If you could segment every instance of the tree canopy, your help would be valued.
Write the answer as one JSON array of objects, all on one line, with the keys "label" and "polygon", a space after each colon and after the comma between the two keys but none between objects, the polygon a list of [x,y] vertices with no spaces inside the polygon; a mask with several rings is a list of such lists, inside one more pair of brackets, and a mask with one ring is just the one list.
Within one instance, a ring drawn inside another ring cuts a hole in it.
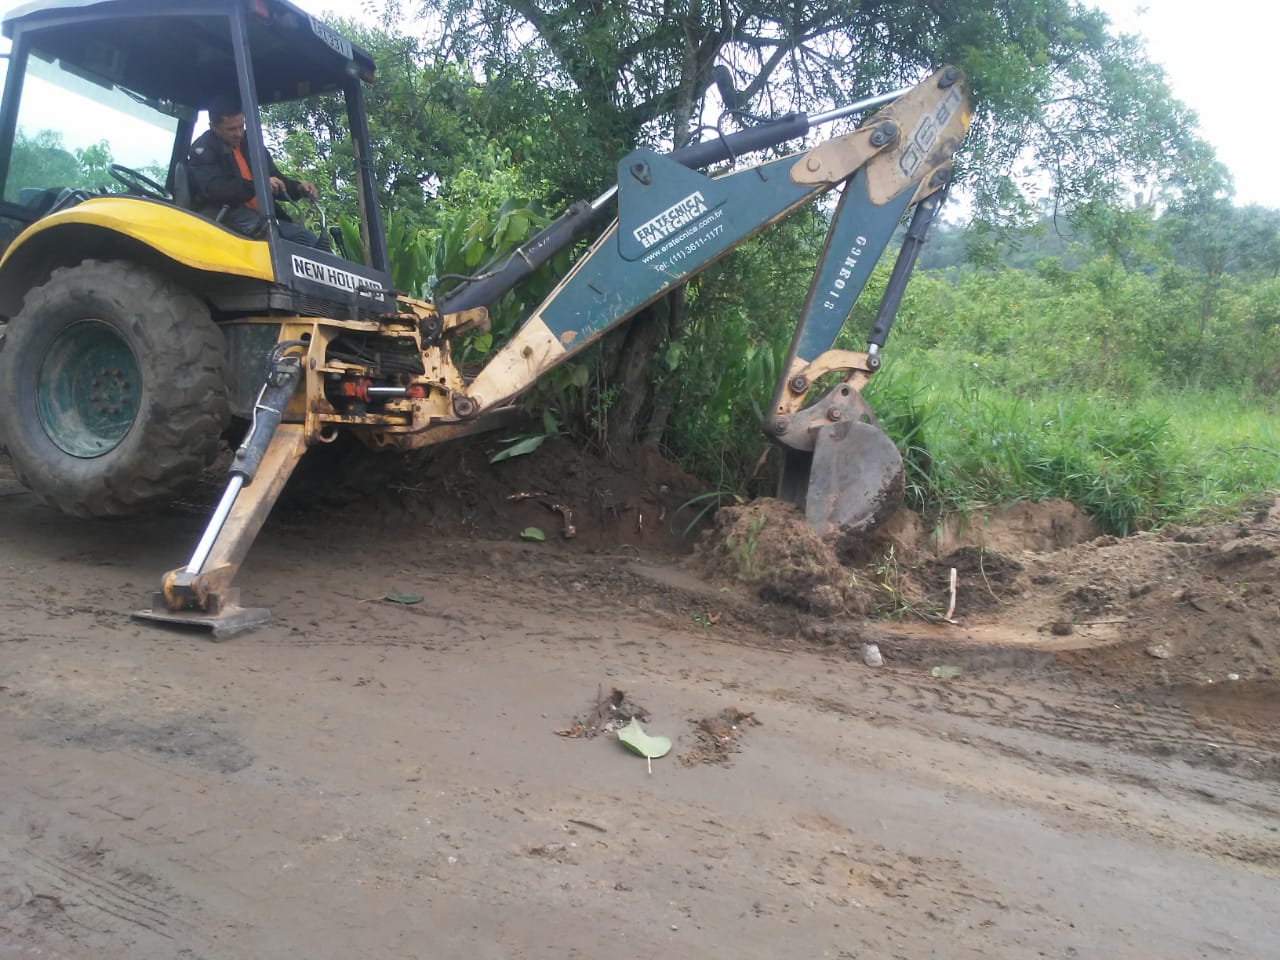
[{"label": "tree canopy", "polygon": [[438,33],[439,48],[491,80],[518,76],[577,101],[590,138],[592,156],[619,154],[639,142],[682,144],[725,110],[737,115],[727,123],[749,123],[752,116],[825,108],[916,82],[943,62],[965,69],[975,94],[975,122],[960,158],[961,172],[982,218],[1007,221],[1030,218],[1046,206],[1067,209],[1152,188],[1177,196],[1193,180],[1221,178],[1210,148],[1197,136],[1195,116],[1170,94],[1162,69],[1150,62],[1137,38],[1111,34],[1105,14],[1069,0],[1011,0],[994,6],[953,0],[604,0],[422,0],[419,10]]}]

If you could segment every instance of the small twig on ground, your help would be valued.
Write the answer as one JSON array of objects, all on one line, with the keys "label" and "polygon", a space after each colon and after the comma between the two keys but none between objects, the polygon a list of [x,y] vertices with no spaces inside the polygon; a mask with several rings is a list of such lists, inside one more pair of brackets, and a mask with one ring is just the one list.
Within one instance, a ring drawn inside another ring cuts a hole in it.
[{"label": "small twig on ground", "polygon": [[1151,620],[1150,616],[1132,617],[1079,621],[1074,622],[1078,626],[1124,623],[1130,623]]},{"label": "small twig on ground", "polygon": [[979,554],[979,570],[988,594],[998,603],[1001,599],[994,591],[985,569],[985,548]]}]

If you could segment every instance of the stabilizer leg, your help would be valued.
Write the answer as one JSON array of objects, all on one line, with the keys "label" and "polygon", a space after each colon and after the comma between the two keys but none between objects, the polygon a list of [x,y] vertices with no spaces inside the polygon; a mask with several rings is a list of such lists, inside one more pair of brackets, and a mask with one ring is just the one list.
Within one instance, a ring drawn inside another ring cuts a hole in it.
[{"label": "stabilizer leg", "polygon": [[161,591],[154,595],[152,609],[135,612],[134,618],[165,624],[208,630],[216,637],[248,629],[268,620],[269,611],[261,608],[246,609],[239,606],[239,591],[230,585],[290,475],[307,449],[307,429],[302,423],[281,424],[284,410],[301,377],[300,357],[283,355],[288,343],[276,346],[272,370],[256,404],[251,430],[234,457],[229,483],[187,566],[164,575]]},{"label": "stabilizer leg", "polygon": [[262,458],[257,481],[241,488],[237,477],[232,480],[223,499],[234,498],[229,509],[216,512],[202,542],[211,541],[204,558],[194,555],[192,564],[167,573],[150,609],[137,611],[133,617],[149,621],[210,631],[217,638],[250,628],[269,620],[269,610],[258,608],[242,608],[239,604],[239,590],[230,586],[270,511],[307,447],[303,424],[285,424],[278,427]]}]

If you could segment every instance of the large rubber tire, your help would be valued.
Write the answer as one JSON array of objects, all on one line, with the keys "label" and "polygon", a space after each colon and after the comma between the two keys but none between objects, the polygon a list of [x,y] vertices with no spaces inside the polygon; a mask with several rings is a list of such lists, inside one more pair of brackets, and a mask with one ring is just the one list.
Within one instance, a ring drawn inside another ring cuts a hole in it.
[{"label": "large rubber tire", "polygon": [[76,516],[120,516],[172,495],[216,457],[220,434],[230,418],[225,376],[225,344],[205,304],[171,280],[150,269],[126,262],[89,261],[54,272],[48,282],[29,293],[20,312],[11,320],[0,348],[0,437],[21,480],[52,506]]}]

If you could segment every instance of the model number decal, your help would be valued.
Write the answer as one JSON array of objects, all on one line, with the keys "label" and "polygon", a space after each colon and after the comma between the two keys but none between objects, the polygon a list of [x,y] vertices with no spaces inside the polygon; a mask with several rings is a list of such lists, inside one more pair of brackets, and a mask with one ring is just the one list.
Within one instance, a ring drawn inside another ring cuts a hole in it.
[{"label": "model number decal", "polygon": [[868,237],[859,235],[854,240],[848,256],[843,261],[830,289],[826,292],[826,298],[823,303],[824,309],[835,310],[844,290],[866,249],[868,242]]},{"label": "model number decal", "polygon": [[310,16],[310,25],[313,33],[327,44],[333,50],[348,60],[353,59],[353,48],[351,43],[344,37],[322,22]]},{"label": "model number decal", "polygon": [[926,114],[921,117],[906,144],[899,159],[899,167],[903,174],[912,179],[931,151],[943,129],[961,104],[962,98],[959,88],[954,85],[940,103],[933,114]]}]

